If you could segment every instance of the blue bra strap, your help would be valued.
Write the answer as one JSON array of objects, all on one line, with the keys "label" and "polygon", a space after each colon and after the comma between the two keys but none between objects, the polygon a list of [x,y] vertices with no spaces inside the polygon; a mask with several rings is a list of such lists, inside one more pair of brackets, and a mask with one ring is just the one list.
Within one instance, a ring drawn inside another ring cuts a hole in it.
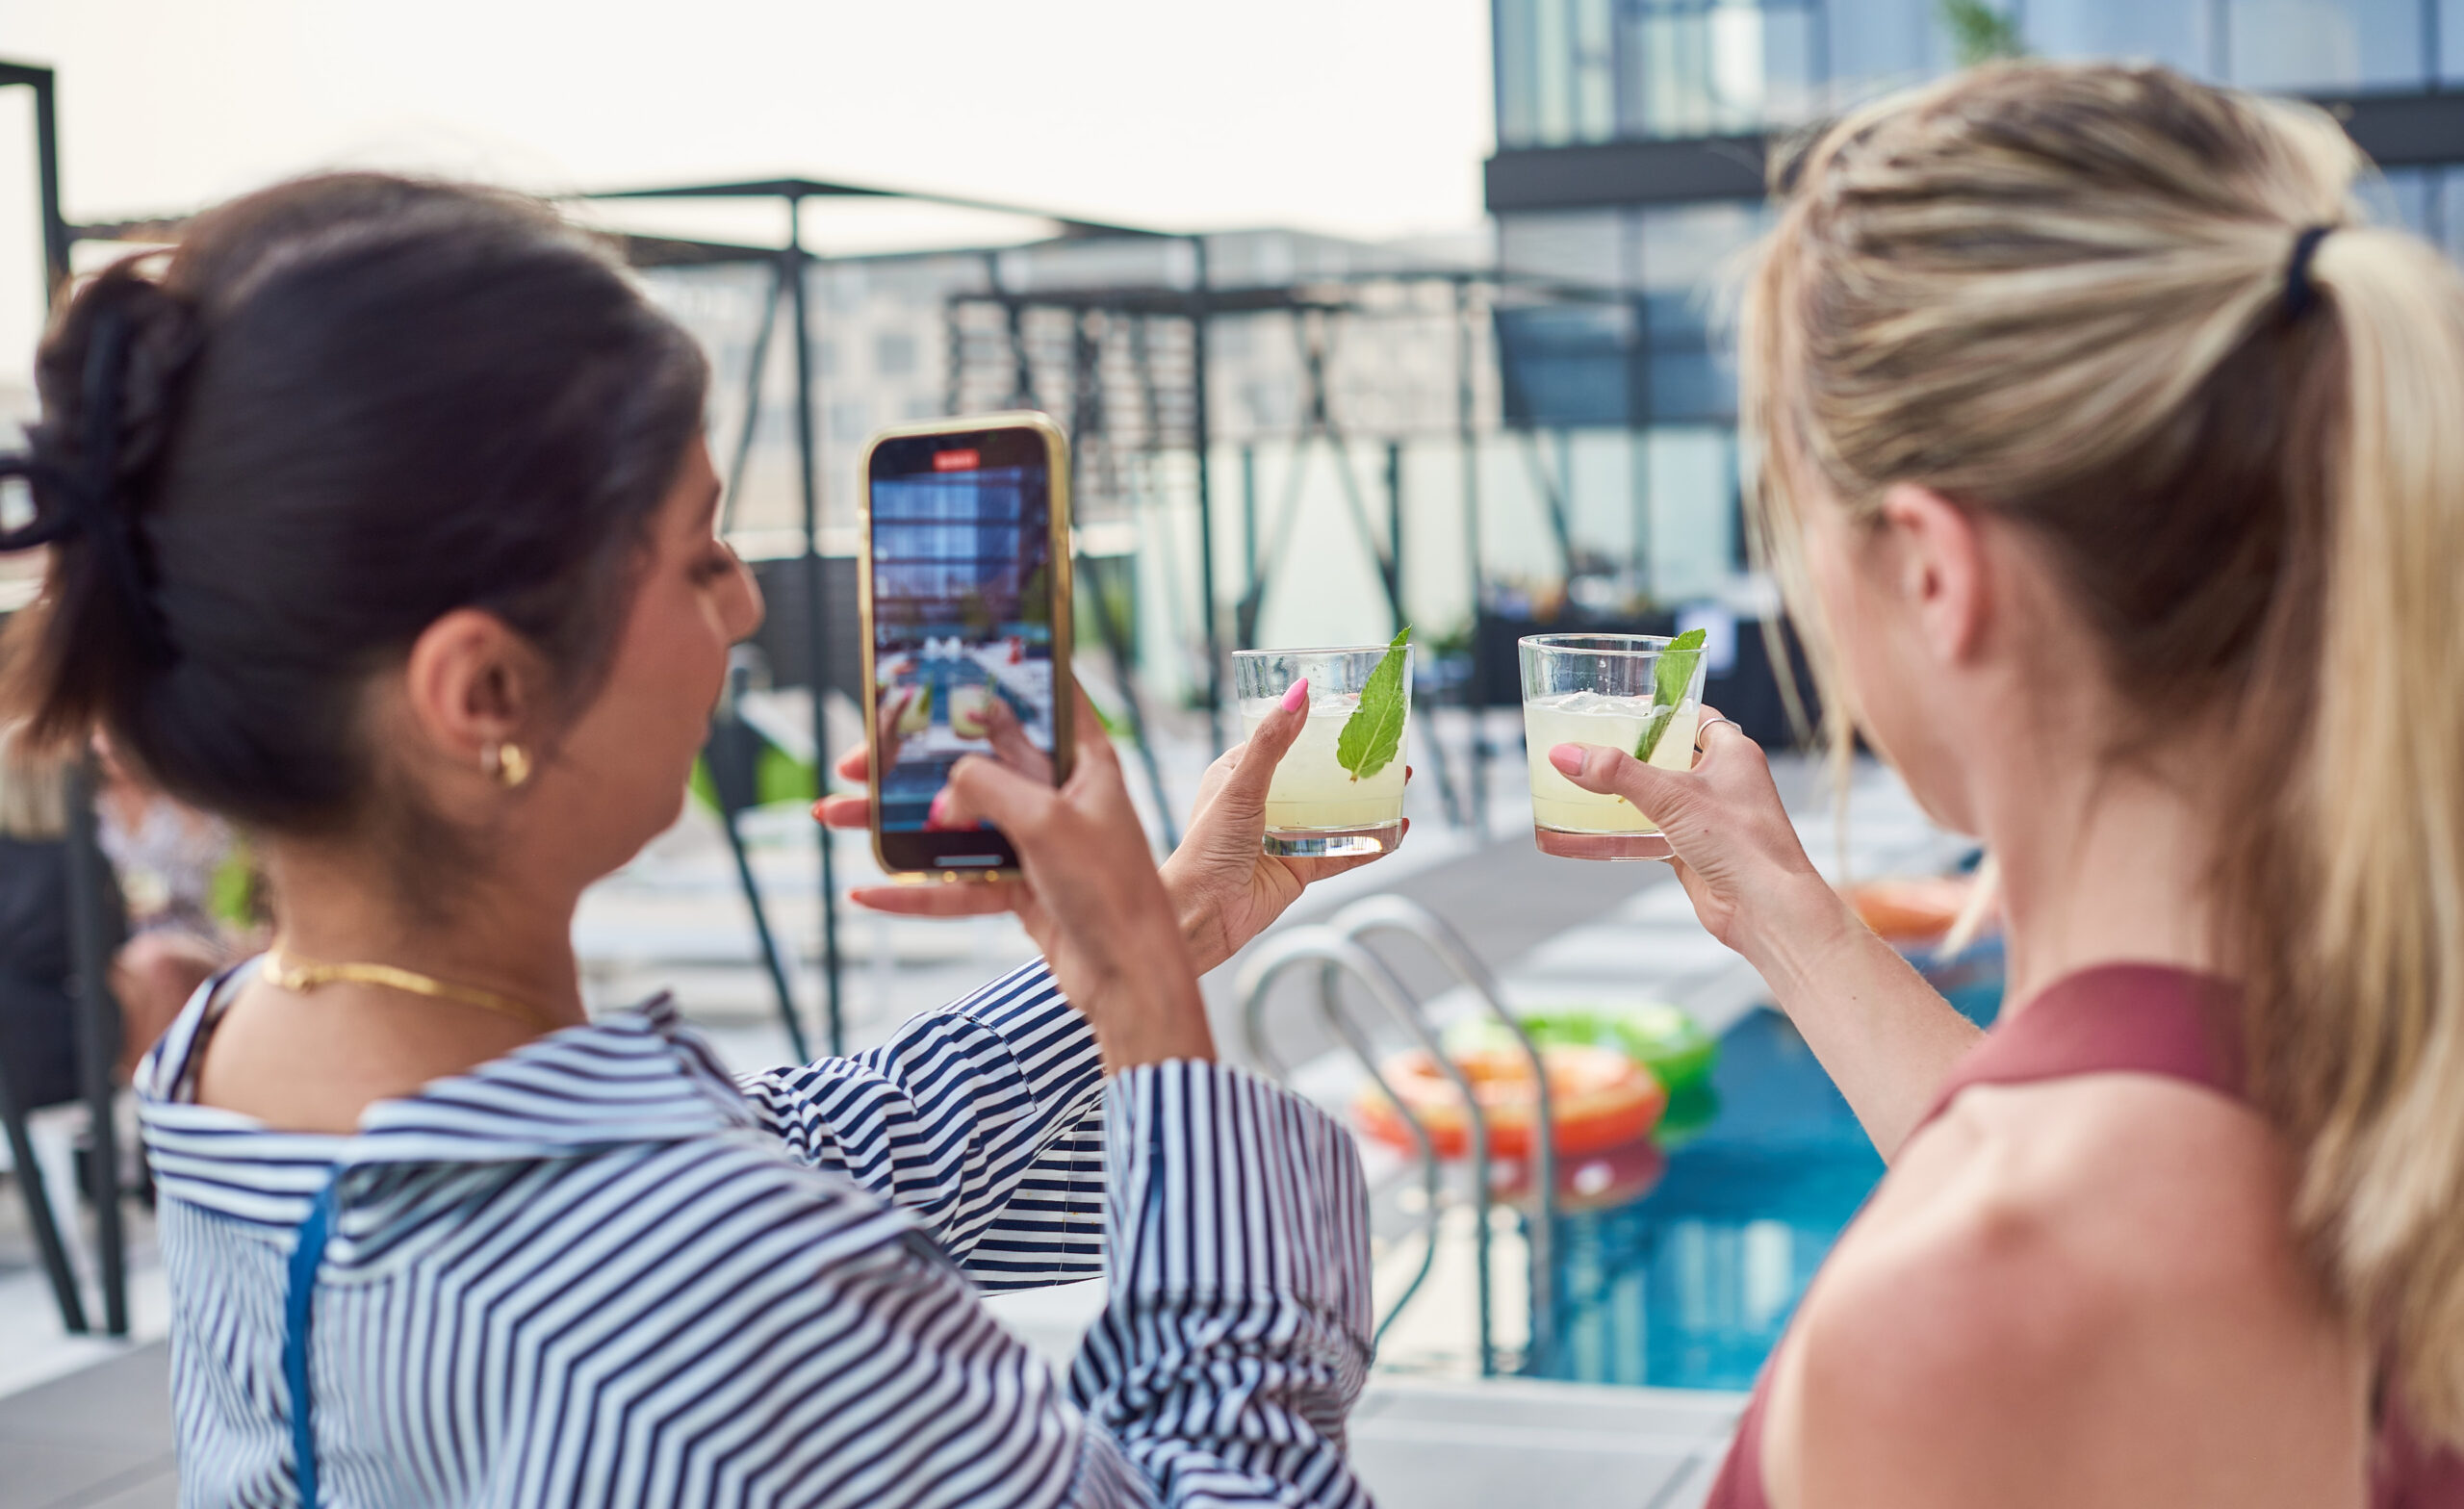
[{"label": "blue bra strap", "polygon": [[331,1232],[343,1171],[335,1167],[298,1228],[289,1266],[283,1370],[291,1400],[295,1480],[301,1509],[316,1509],[319,1504],[318,1469],[311,1417],[309,1352],[313,1299],[317,1276]]}]

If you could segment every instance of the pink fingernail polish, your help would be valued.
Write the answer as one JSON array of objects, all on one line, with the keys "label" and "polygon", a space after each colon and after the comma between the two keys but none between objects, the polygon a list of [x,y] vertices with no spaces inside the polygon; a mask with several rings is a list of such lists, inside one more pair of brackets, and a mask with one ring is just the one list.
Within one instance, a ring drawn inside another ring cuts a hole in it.
[{"label": "pink fingernail polish", "polygon": [[936,794],[928,807],[927,818],[927,826],[935,829],[946,825],[949,794],[945,789]]},{"label": "pink fingernail polish", "polygon": [[1549,753],[1549,761],[1562,773],[1571,778],[1580,774],[1584,763],[1584,752],[1578,744],[1557,744]]},{"label": "pink fingernail polish", "polygon": [[1306,702],[1309,683],[1307,678],[1303,678],[1292,685],[1284,695],[1281,703],[1283,710],[1290,711],[1302,706]]}]

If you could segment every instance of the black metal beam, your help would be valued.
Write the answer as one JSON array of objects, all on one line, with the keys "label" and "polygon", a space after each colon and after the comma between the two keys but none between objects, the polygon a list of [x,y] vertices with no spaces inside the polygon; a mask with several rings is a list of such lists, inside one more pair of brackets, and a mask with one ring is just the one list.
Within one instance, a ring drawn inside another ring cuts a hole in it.
[{"label": "black metal beam", "polygon": [[37,140],[39,209],[48,292],[55,294],[70,275],[71,233],[63,214],[60,184],[56,85],[53,69],[20,64],[0,64],[0,84],[27,87],[33,90]]},{"label": "black metal beam", "polygon": [[95,780],[90,760],[71,763],[65,785],[68,899],[73,959],[78,977],[78,1061],[82,1090],[89,1112],[89,1189],[96,1219],[97,1279],[100,1284],[105,1332],[117,1338],[128,1335],[129,1323],[114,1080],[126,1028],[124,1013],[108,985],[116,927],[115,893],[95,833]]},{"label": "black metal beam", "polygon": [[1766,139],[1751,135],[1659,141],[1632,141],[1566,147],[1502,150],[1484,165],[1486,208],[1495,215],[1548,210],[1762,197],[1765,188]]},{"label": "black metal beam", "polygon": [[[983,293],[952,294],[953,302],[1154,317],[1172,317],[1190,314],[1195,298],[1190,290],[1160,284],[1012,292],[996,288]],[[1286,287],[1232,288],[1206,294],[1202,304],[1209,315],[1305,312],[1347,313],[1354,306],[1340,299]]]},{"label": "black metal beam", "polygon": [[2315,101],[2340,120],[2356,143],[2383,168],[2464,163],[2464,93],[2406,92],[2321,97]]},{"label": "black metal beam", "polygon": [[[73,1335],[89,1334],[90,1328],[76,1276],[68,1258],[54,1207],[27,1128],[23,1110],[15,1106],[6,1073],[0,1073],[0,1129],[4,1129],[13,1171],[41,1264],[52,1290],[64,1330]],[[66,1191],[72,1217],[74,1213],[74,1190]]]},{"label": "black metal beam", "polygon": [[1203,637],[1207,664],[1205,688],[1212,748],[1225,748],[1222,681],[1222,654],[1215,550],[1211,459],[1212,443],[1209,379],[1212,279],[1206,241],[1201,235],[1190,238],[1194,255],[1194,283],[1188,319],[1192,346],[1192,441],[1195,464],[1195,501],[1199,537],[1200,593]]},{"label": "black metal beam", "polygon": [[596,192],[585,196],[600,199],[682,198],[909,197],[922,197],[898,191],[791,176],[768,180],[741,181],[632,190]]},{"label": "black metal beam", "polygon": [[[694,267],[774,262],[779,254],[775,248],[686,238],[604,231],[600,233],[617,247],[629,265],[639,268]],[[121,242],[162,243],[177,242],[192,216],[164,215],[63,227],[65,239],[84,242]]]},{"label": "black metal beam", "polygon": [[[811,345],[813,337],[808,311],[808,284],[812,259],[802,245],[800,202],[789,199],[789,242],[781,254],[783,274],[792,278],[789,292],[794,336],[794,371],[801,518],[805,535],[804,570],[811,674],[811,718],[816,797],[826,792],[834,757],[827,729],[828,658],[825,576],[821,550]],[[821,908],[821,946],[829,1052],[835,1058],[846,1053],[833,835],[825,826],[816,830]]]},{"label": "black metal beam", "polygon": [[783,177],[779,179],[601,192],[582,196],[601,200],[648,199],[783,198],[794,203],[806,198],[872,198],[903,200],[1043,220],[1058,225],[1066,237],[1157,237],[1168,233],[1017,205],[919,190],[859,185],[799,177]]}]

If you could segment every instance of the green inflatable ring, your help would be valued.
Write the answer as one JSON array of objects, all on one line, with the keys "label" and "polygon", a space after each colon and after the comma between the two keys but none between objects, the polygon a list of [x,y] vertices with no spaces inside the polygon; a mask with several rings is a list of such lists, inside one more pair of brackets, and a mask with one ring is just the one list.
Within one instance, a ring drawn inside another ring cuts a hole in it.
[{"label": "green inflatable ring", "polygon": [[[1613,1047],[1649,1069],[1672,1097],[1707,1080],[1718,1055],[1718,1042],[1681,1008],[1655,1003],[1622,1006],[1551,1007],[1518,1012],[1518,1019],[1535,1046],[1589,1045]],[[1445,1035],[1449,1049],[1462,1050],[1511,1045],[1504,1027],[1484,1017],[1455,1023]]]}]

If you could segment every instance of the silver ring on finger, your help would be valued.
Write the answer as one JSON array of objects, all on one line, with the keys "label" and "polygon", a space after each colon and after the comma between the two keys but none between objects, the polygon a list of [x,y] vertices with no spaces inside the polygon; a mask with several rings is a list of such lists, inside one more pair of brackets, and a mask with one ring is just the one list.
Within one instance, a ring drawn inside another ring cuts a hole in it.
[{"label": "silver ring on finger", "polygon": [[1741,734],[1745,731],[1736,721],[1724,717],[1713,719],[1698,728],[1695,737],[1695,747],[1698,752],[1705,749],[1704,739],[1710,729],[1723,725],[1737,729]]}]

